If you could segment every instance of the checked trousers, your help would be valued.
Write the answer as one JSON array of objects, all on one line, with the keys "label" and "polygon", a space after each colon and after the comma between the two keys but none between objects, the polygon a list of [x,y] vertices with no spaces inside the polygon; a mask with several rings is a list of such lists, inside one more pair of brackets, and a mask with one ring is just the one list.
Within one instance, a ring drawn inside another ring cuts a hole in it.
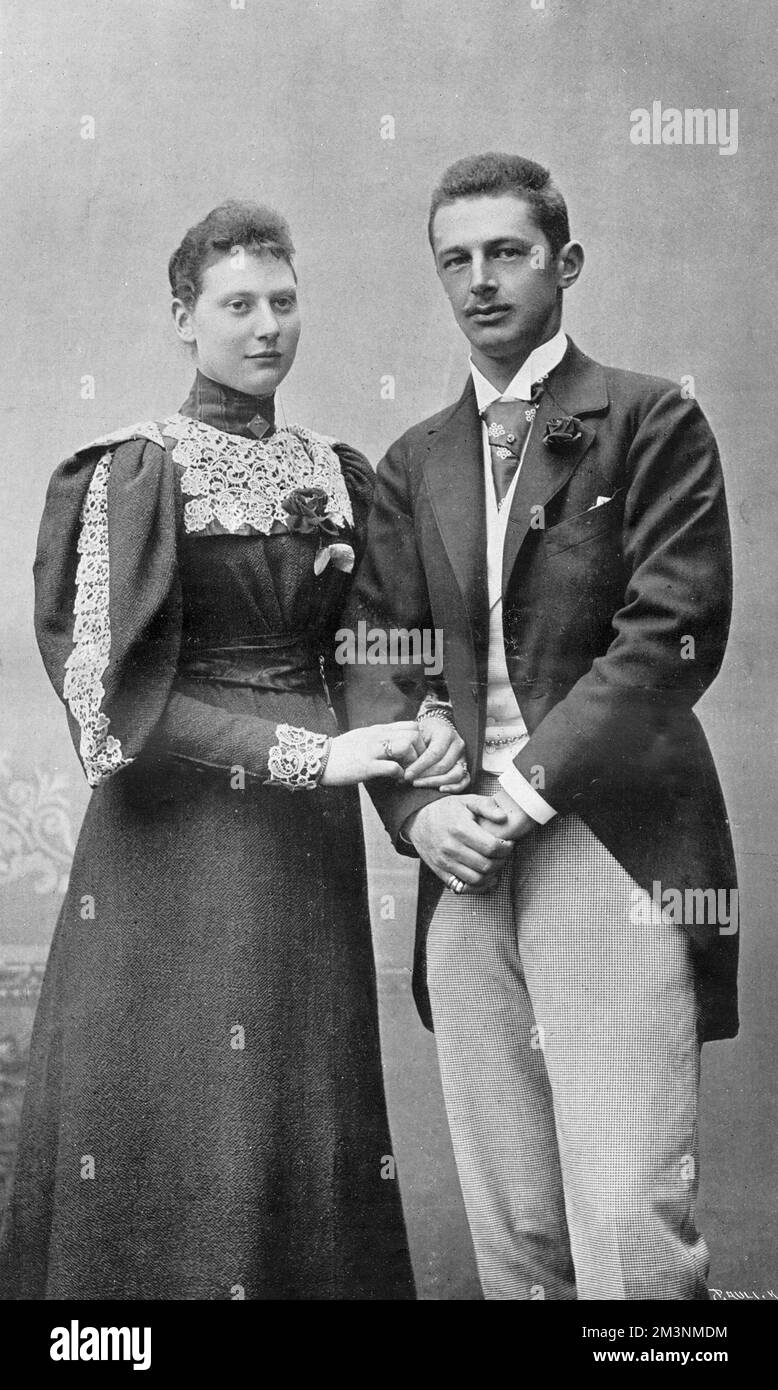
[{"label": "checked trousers", "polygon": [[[484,1294],[487,1299],[614,1300],[707,1300],[708,1253],[693,1219],[698,1182],[697,1109],[699,1066],[695,997],[688,939],[683,927],[647,909],[651,902],[578,816],[557,817],[518,845],[491,895],[443,893],[431,925],[428,942],[428,980],[447,1116]],[[484,773],[476,790],[489,795],[497,781]]]}]

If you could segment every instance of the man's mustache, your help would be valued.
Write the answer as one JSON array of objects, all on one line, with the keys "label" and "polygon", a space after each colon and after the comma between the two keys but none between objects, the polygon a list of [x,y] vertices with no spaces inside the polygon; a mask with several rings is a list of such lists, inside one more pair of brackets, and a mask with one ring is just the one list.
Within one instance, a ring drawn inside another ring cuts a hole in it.
[{"label": "man's mustache", "polygon": [[491,302],[484,304],[477,304],[467,308],[465,312],[467,316],[472,316],[476,314],[492,311],[504,311],[509,310],[512,306],[508,304]]}]

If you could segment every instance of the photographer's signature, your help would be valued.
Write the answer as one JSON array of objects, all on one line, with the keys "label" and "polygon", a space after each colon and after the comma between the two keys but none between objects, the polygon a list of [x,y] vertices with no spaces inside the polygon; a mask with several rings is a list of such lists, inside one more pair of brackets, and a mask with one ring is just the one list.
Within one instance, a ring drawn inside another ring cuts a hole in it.
[{"label": "photographer's signature", "polygon": [[778,1300],[778,1295],[771,1289],[760,1292],[755,1290],[750,1291],[710,1288],[709,1291],[711,1300],[716,1301],[736,1300],[740,1301],[753,1300],[761,1301],[766,1300]]}]

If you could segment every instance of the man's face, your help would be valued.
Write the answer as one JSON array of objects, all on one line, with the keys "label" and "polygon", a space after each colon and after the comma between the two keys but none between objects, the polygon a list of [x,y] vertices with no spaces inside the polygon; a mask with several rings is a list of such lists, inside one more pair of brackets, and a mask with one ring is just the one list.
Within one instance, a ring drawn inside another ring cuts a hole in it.
[{"label": "man's face", "polygon": [[256,255],[236,247],[234,252],[223,256],[206,268],[202,276],[202,290],[192,310],[178,309],[175,314],[179,335],[196,346],[198,366],[207,377],[250,395],[270,396],[288,372],[294,360],[301,327],[294,274],[288,263],[268,253]]},{"label": "man's face", "polygon": [[536,224],[527,201],[510,193],[461,199],[438,208],[432,230],[436,268],[459,325],[471,345],[474,362],[488,371],[489,364],[517,369],[535,347],[555,334],[561,322],[563,277],[559,258],[553,257],[548,240]]}]

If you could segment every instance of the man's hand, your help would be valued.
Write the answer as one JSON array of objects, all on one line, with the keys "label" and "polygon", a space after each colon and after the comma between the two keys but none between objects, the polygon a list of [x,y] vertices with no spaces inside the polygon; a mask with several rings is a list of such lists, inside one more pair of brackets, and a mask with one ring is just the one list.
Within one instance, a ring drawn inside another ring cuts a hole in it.
[{"label": "man's hand", "polygon": [[470,891],[489,892],[493,887],[502,864],[512,850],[512,841],[503,833],[507,815],[493,797],[465,794],[432,802],[412,814],[402,827],[402,832],[428,866],[446,883],[452,874],[464,881]]},{"label": "man's hand", "polygon": [[[521,807],[504,791],[502,787],[498,786],[497,790],[489,800],[504,813],[505,819],[500,834],[502,838],[515,842],[538,828],[538,823],[523,811]],[[490,822],[488,820],[483,827],[488,831]]]}]

